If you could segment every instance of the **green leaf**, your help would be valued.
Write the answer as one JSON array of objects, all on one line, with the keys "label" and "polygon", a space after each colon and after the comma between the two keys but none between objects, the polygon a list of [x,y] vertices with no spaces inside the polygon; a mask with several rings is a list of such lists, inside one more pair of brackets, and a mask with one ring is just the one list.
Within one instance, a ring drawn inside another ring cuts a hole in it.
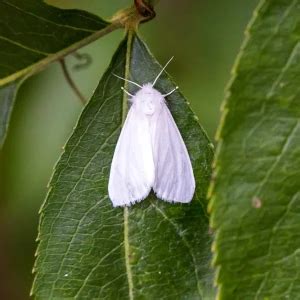
[{"label": "green leaf", "polygon": [[[210,240],[205,196],[211,171],[212,147],[206,136],[182,95],[175,91],[168,99],[168,104],[187,145],[192,161],[197,183],[195,196],[191,204],[169,204],[155,198],[153,194],[140,203],[127,208],[113,208],[107,194],[108,178],[113,153],[127,110],[127,99],[120,89],[124,82],[116,78],[112,73],[127,77],[142,83],[152,81],[161,69],[159,65],[140,39],[130,32],[128,36],[120,45],[89,103],[83,112],[73,134],[66,145],[65,150],[56,167],[50,186],[50,191],[41,212],[39,243],[35,268],[36,276],[32,293],[39,299],[60,299],[64,298],[91,299],[205,299],[212,293],[209,262],[210,256]],[[175,85],[164,72],[157,85],[157,89],[163,92],[170,91]]]},{"label": "green leaf", "polygon": [[300,0],[277,1],[262,1],[255,13],[255,17],[250,26],[237,66],[234,71],[235,75],[229,91],[223,115],[224,123],[220,132],[218,153],[215,163],[215,182],[212,188],[212,197],[210,205],[212,226],[216,231],[214,246],[214,263],[218,270],[216,281],[218,286],[218,299],[299,299],[300,287],[299,261],[300,229],[299,217],[300,209],[300,92]]},{"label": "green leaf", "polygon": [[0,150],[3,145],[7,133],[7,129],[12,110],[12,109],[18,86],[19,85],[15,82],[11,83],[12,84],[7,85],[1,89],[0,90]]},{"label": "green leaf", "polygon": [[39,0],[0,0],[0,48],[1,50],[0,61],[0,146],[3,144],[6,131],[8,126],[10,113],[12,109],[15,96],[15,92],[12,92],[17,80],[28,76],[44,68],[49,64],[68,54],[120,26],[120,23],[110,24],[96,16],[86,12],[78,10],[63,10],[50,6]]},{"label": "green leaf", "polygon": [[109,24],[98,17],[86,12],[78,10],[66,10],[60,9],[50,6],[39,0],[2,0],[0,3],[0,47],[1,51],[0,62],[0,87],[23,76],[34,72],[44,67],[48,64],[73,51],[77,48],[87,43],[95,33],[107,29]]}]

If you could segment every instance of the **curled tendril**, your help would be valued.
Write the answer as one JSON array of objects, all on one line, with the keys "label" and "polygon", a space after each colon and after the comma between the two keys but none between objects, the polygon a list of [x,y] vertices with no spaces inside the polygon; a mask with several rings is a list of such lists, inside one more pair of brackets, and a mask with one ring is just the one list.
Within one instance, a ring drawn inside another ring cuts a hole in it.
[{"label": "curled tendril", "polygon": [[77,71],[84,69],[90,66],[92,62],[92,58],[89,54],[85,53],[74,52],[73,55],[78,61],[72,68]]}]

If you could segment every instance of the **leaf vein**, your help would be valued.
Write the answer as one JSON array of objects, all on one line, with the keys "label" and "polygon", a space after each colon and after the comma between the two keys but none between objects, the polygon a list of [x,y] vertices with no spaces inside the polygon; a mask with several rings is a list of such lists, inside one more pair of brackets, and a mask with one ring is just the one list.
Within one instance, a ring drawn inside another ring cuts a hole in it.
[{"label": "leaf vein", "polygon": [[75,300],[80,294],[83,289],[86,285],[90,277],[93,273],[101,264],[104,260],[117,250],[122,246],[123,246],[123,242],[116,246],[116,247],[111,250],[99,260],[97,264],[92,268],[86,277],[82,285],[75,296],[74,297]]},{"label": "leaf vein", "polygon": [[44,56],[48,56],[50,53],[45,52],[29,47],[17,42],[3,36],[0,36],[0,39],[4,40],[14,45],[31,52],[40,54]]},{"label": "leaf vein", "polygon": [[163,216],[163,218],[171,224],[175,230],[175,231],[182,241],[188,250],[193,262],[194,268],[195,277],[197,282],[197,289],[200,296],[203,297],[202,288],[201,290],[199,275],[198,276],[197,262],[195,256],[192,251],[192,248],[186,238],[180,233],[180,229],[177,224],[170,219],[163,211],[152,202],[151,201],[151,205]]},{"label": "leaf vein", "polygon": [[275,89],[278,85],[282,79],[284,75],[289,68],[293,61],[293,60],[298,53],[299,53],[300,47],[300,41],[298,41],[293,48],[285,64],[282,68],[278,76],[272,85],[271,88],[267,94],[267,98],[273,97]]},{"label": "leaf vein", "polygon": [[70,25],[62,24],[57,23],[43,17],[37,15],[31,12],[25,10],[17,6],[12,4],[13,3],[9,3],[4,0],[2,0],[4,4],[5,4],[14,8],[20,11],[25,14],[29,15],[45,22],[55,25],[59,27],[62,27],[71,29],[75,30],[88,32],[91,33],[95,32],[95,30],[85,29],[87,28],[75,27]]},{"label": "leaf vein", "polygon": [[273,171],[274,170],[284,154],[287,150],[291,141],[293,138],[297,130],[300,123],[300,121],[297,121],[290,131],[283,145],[279,155],[276,156],[276,158],[264,177],[261,182],[258,186],[256,193],[258,196],[264,186],[270,177]]}]

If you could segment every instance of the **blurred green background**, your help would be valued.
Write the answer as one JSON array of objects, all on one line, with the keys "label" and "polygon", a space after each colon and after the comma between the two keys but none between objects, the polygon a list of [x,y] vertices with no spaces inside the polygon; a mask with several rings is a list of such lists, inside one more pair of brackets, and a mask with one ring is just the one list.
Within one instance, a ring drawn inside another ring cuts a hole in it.
[{"label": "blurred green background", "polygon": [[[66,83],[59,66],[56,62],[44,71],[27,80],[20,90],[17,99],[7,140],[4,148],[0,153],[0,299],[28,299],[31,282],[33,277],[31,271],[34,259],[38,221],[38,211],[46,195],[48,182],[54,165],[59,157],[62,148],[76,123],[82,109],[80,102]],[[172,56],[175,57],[168,69],[198,116],[209,136],[213,140],[219,119],[219,109],[224,96],[224,89],[230,77],[230,71],[243,39],[243,33],[257,3],[257,0],[229,0],[225,1],[215,0],[161,0],[156,8],[157,17],[140,28],[140,33],[158,60],[163,64]],[[92,58],[92,63],[89,67],[75,72],[72,67],[79,62],[72,56],[67,57],[67,63],[74,79],[86,97],[90,97],[109,62],[113,53],[124,34],[120,29],[80,50],[79,53],[88,53]],[[47,0],[48,3],[64,8],[77,8],[84,9],[103,17],[108,18],[118,10],[131,4],[134,1],[124,0],[105,1],[101,0],[78,1]]]}]

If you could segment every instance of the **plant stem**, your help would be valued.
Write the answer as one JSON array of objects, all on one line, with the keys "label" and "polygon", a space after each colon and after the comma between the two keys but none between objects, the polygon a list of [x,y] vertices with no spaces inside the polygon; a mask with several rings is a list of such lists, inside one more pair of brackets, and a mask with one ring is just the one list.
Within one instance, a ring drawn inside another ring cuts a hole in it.
[{"label": "plant stem", "polygon": [[[86,45],[94,41],[115,30],[123,27],[128,28],[132,27],[133,28],[137,27],[138,23],[147,21],[151,19],[155,16],[153,9],[152,10],[154,14],[143,16],[136,6],[132,6],[132,7],[122,10],[116,13],[112,18],[108,26],[98,31],[96,31],[90,35],[76,42],[68,47],[48,56],[45,58],[32,65],[31,65],[8,76],[0,79],[0,87],[5,85],[22,77],[28,77],[46,68],[49,64],[60,60],[64,57],[76,51]],[[152,2],[156,4],[157,0],[153,0],[150,4],[144,0],[136,0],[141,4],[139,5],[147,8],[147,12],[150,9]]]}]

